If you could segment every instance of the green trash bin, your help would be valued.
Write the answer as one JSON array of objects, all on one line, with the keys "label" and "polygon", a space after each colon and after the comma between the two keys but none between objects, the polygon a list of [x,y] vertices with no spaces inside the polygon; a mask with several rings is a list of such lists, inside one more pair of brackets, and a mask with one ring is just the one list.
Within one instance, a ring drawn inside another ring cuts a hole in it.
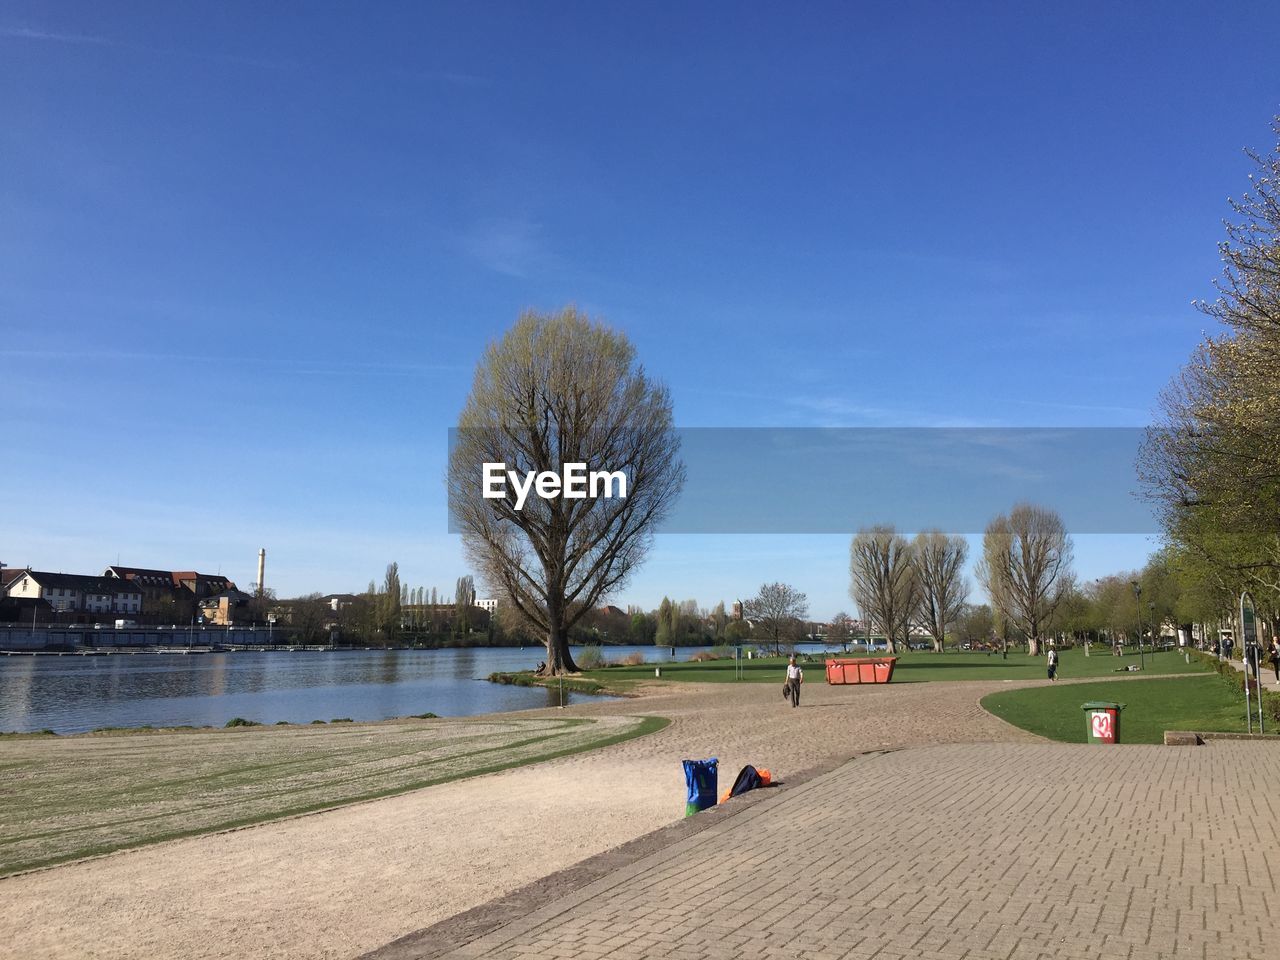
[{"label": "green trash bin", "polygon": [[1120,742],[1120,714],[1126,705],[1118,703],[1103,701],[1091,701],[1082,705],[1085,714],[1087,742],[1091,744],[1114,744]]}]

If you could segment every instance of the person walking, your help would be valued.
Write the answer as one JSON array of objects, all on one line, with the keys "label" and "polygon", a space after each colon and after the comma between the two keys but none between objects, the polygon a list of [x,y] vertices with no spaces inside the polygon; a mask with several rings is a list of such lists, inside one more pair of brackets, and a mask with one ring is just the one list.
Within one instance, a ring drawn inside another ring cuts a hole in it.
[{"label": "person walking", "polygon": [[1055,682],[1058,665],[1058,651],[1054,648],[1050,648],[1047,655],[1047,672],[1048,680]]},{"label": "person walking", "polygon": [[798,707],[800,698],[800,688],[803,682],[803,671],[797,664],[795,654],[790,656],[787,668],[787,682],[790,688],[790,696],[793,708]]},{"label": "person walking", "polygon": [[1275,673],[1276,685],[1280,685],[1280,638],[1273,638],[1270,647],[1269,660]]}]

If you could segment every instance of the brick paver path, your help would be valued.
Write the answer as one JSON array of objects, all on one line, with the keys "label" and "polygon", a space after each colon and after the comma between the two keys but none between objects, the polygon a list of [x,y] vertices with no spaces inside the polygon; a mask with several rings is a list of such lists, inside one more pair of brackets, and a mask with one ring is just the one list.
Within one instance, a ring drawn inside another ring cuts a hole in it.
[{"label": "brick paver path", "polygon": [[981,744],[919,748],[858,758],[813,781],[777,792],[776,796],[633,864],[457,950],[450,957],[706,960],[717,958],[930,958],[1125,958],[1196,957],[1205,960],[1260,960],[1280,955],[1280,849],[1270,825],[1280,823],[1280,744],[1217,741],[1202,747]]}]

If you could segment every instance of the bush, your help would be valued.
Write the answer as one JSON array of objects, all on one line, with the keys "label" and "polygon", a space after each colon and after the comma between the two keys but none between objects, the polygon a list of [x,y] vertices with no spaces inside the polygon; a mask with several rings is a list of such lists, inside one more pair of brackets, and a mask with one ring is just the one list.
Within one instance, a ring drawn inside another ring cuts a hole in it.
[{"label": "bush", "polygon": [[351,723],[354,721],[350,718],[334,718],[329,721],[331,724],[342,723]]},{"label": "bush", "polygon": [[592,670],[599,669],[605,666],[605,660],[599,645],[590,645],[583,648],[575,658],[578,667],[582,670]]},{"label": "bush", "polygon": [[1269,692],[1264,692],[1263,699],[1265,717],[1274,724],[1280,724],[1280,695]]},{"label": "bush", "polygon": [[422,714],[410,715],[410,718],[417,719],[435,719],[439,716],[432,712],[427,712]]},{"label": "bush", "polygon": [[644,654],[640,652],[633,652],[619,661],[619,665],[626,666],[638,666],[643,665],[647,662]]},{"label": "bush", "polygon": [[690,662],[707,662],[722,659],[721,655],[714,650],[708,651],[699,651],[693,654],[690,658]]},{"label": "bush", "polygon": [[316,719],[312,721],[311,720],[310,725],[322,725],[326,724],[326,721],[320,719]]},{"label": "bush", "polygon": [[224,728],[249,727],[262,726],[260,722],[254,721],[239,717],[236,717],[229,720],[224,724]]},{"label": "bush", "polygon": [[[1230,686],[1237,698],[1243,701],[1245,692],[1245,674],[1227,662],[1218,660],[1216,656],[1198,651],[1192,651],[1193,655],[1211,667],[1217,674],[1221,680]],[[1262,699],[1264,716],[1274,723],[1280,724],[1280,695],[1264,688],[1265,681],[1256,688]],[[1258,709],[1255,702],[1252,710]]]}]

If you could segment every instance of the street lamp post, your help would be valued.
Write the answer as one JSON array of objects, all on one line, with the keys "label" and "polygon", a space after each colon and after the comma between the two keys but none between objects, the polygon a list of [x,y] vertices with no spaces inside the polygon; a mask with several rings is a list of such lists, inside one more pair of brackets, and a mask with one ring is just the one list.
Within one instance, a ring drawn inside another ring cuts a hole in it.
[{"label": "street lamp post", "polygon": [[1145,660],[1143,642],[1143,625],[1141,615],[1141,605],[1140,601],[1141,593],[1141,584],[1134,580],[1131,584],[1134,592],[1138,618],[1138,638],[1140,653],[1140,669],[1145,669]]}]

